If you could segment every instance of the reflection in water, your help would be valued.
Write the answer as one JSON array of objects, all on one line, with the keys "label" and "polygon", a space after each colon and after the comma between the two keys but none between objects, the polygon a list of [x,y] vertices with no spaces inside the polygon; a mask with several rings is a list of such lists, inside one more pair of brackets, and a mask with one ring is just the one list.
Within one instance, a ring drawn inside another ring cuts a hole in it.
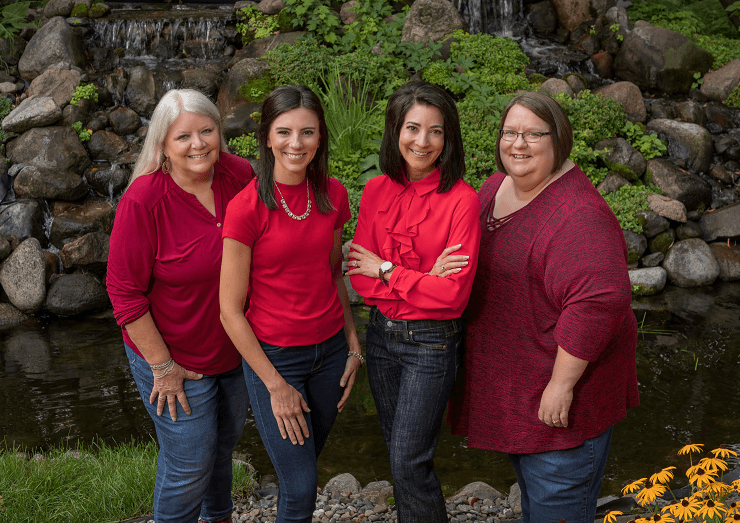
[{"label": "reflection in water", "polygon": [[[638,374],[642,406],[629,412],[628,418],[616,426],[602,494],[616,493],[627,479],[645,477],[656,466],[676,465],[675,451],[687,441],[704,442],[710,449],[723,443],[740,443],[740,390],[735,386],[740,365],[740,284],[723,284],[700,289],[670,288],[660,296],[639,299],[633,306],[637,317],[646,327],[661,328],[663,332],[641,334],[638,346]],[[62,441],[89,443],[97,437],[108,443],[133,438],[144,442],[155,435],[131,376],[118,329],[110,313],[83,319],[40,322],[0,331],[0,429],[7,445],[42,447]],[[364,484],[374,480],[391,479],[387,455],[364,372],[345,411],[340,415],[319,463],[321,484],[340,472],[351,472]],[[516,479],[505,455],[466,448],[463,438],[450,435],[448,427],[443,425],[436,460],[437,471],[444,486],[455,488],[480,479],[505,492]],[[236,450],[252,455],[252,462],[260,473],[271,473],[271,466],[251,418]],[[358,326],[367,323],[367,311],[360,307],[355,310]]]}]

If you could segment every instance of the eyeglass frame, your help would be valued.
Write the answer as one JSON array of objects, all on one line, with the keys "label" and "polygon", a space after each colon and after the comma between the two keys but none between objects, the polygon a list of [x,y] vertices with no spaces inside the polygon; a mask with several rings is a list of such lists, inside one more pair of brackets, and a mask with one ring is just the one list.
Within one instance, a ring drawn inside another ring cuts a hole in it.
[{"label": "eyeglass frame", "polygon": [[[513,143],[517,141],[519,135],[521,135],[523,139],[526,143],[539,143],[539,142],[543,136],[549,135],[553,134],[551,132],[529,131],[522,132],[518,132],[511,130],[505,130],[503,129],[499,131],[501,139],[510,143]],[[538,139],[534,141],[527,140],[525,136],[526,133],[534,134],[534,135],[538,136]],[[504,133],[513,133],[517,136],[513,140],[509,140],[505,138]]]}]

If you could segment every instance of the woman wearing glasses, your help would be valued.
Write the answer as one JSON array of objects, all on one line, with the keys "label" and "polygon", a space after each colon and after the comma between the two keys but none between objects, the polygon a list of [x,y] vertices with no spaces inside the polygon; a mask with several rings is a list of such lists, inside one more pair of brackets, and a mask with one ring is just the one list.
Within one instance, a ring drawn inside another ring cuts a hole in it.
[{"label": "woman wearing glasses", "polygon": [[495,157],[502,172],[489,177],[480,190],[482,236],[477,271],[467,312],[465,377],[463,389],[455,396],[450,413],[454,432],[468,436],[468,446],[508,452],[522,491],[523,522],[592,523],[614,424],[624,418],[628,409],[639,405],[635,367],[636,323],[632,309],[625,240],[613,213],[579,167],[568,159],[572,146],[572,128],[564,111],[550,96],[529,91],[514,97],[503,112]]}]

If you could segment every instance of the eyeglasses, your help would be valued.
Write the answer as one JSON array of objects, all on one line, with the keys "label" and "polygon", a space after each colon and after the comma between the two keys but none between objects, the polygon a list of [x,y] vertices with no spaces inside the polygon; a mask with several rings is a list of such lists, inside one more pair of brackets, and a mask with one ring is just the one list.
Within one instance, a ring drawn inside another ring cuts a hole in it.
[{"label": "eyeglasses", "polygon": [[542,136],[549,135],[552,133],[548,132],[538,132],[534,131],[518,132],[511,130],[502,130],[500,133],[502,139],[509,142],[514,142],[518,139],[518,135],[522,135],[523,139],[528,143],[535,143],[539,142]]}]

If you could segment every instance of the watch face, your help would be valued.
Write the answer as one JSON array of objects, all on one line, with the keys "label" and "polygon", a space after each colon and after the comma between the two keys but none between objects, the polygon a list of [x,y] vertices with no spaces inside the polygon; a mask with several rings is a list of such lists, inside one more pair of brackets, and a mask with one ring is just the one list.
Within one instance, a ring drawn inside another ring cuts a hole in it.
[{"label": "watch face", "polygon": [[385,261],[380,265],[380,269],[384,272],[390,270],[393,265],[390,261]]}]

